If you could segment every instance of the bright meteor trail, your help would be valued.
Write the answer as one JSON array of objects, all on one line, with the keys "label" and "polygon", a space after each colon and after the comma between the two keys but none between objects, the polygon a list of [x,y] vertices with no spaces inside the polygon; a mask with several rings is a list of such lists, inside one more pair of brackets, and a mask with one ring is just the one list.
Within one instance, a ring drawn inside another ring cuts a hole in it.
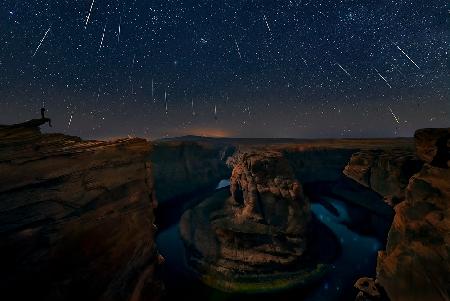
[{"label": "bright meteor trail", "polygon": [[347,70],[342,67],[339,63],[336,63],[350,78],[351,76]]},{"label": "bright meteor trail", "polygon": [[400,123],[398,118],[392,110],[391,107],[388,107],[395,120],[399,125]]},{"label": "bright meteor trail", "polygon": [[411,61],[419,70],[421,68],[407,55],[409,54],[406,54],[397,44],[397,48]]},{"label": "bright meteor trail", "polygon": [[393,88],[392,87],[386,79],[386,78],[382,76],[378,70],[374,68],[374,69],[378,74],[386,83],[389,87],[389,88]]},{"label": "bright meteor trail", "polygon": [[91,6],[90,7],[89,12],[86,19],[85,27],[87,26],[89,21],[92,10],[95,0],[92,0]]},{"label": "bright meteor trail", "polygon": [[33,55],[31,56],[33,57],[35,56],[38,50],[42,44],[47,35],[51,28],[50,26],[47,31],[45,33],[39,44],[36,49]]}]

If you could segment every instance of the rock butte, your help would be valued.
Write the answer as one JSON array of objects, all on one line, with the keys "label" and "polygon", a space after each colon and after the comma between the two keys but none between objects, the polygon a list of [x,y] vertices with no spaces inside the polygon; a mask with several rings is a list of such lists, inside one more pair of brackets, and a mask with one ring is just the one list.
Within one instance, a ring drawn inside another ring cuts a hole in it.
[{"label": "rock butte", "polygon": [[228,161],[233,168],[230,187],[231,197],[226,198],[227,194],[223,193],[223,199],[211,199],[186,212],[181,219],[180,226],[181,235],[186,245],[188,264],[205,283],[221,290],[231,292],[261,292],[287,288],[301,284],[305,284],[322,276],[327,267],[325,263],[311,262],[303,256],[308,247],[307,236],[307,227],[311,218],[309,203],[303,192],[301,184],[295,179],[293,171],[287,160],[278,152],[261,151],[238,153]]}]

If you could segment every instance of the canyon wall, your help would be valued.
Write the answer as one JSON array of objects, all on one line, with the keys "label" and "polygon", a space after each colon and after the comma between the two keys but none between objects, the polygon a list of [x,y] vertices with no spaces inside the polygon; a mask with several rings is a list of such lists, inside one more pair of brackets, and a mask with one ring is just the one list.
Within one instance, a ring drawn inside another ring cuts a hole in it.
[{"label": "canyon wall", "polygon": [[191,196],[196,193],[205,189],[214,188],[220,180],[230,177],[230,169],[225,165],[226,158],[234,153],[234,149],[231,145],[203,142],[190,142],[176,141],[164,142],[162,141],[153,143],[152,148],[151,160],[154,168],[156,195],[158,200],[161,204],[174,199],[186,196]]},{"label": "canyon wall", "polygon": [[[388,199],[394,200],[395,217],[388,235],[386,250],[380,251],[378,256],[376,284],[383,288],[392,301],[417,301],[421,300],[446,301],[450,298],[450,227],[450,129],[423,129],[416,132],[415,136],[416,150],[417,155],[396,152],[390,153],[359,153],[354,155],[345,170],[346,174],[360,183],[377,191]],[[361,290],[360,295],[367,294]]]},{"label": "canyon wall", "polygon": [[350,161],[346,166],[344,170],[345,175],[366,187],[370,188],[381,195],[385,198],[385,202],[393,206],[404,200],[404,192],[411,176],[418,172],[421,168],[423,164],[417,157],[414,152],[403,149],[399,149],[385,150],[380,149],[376,150],[363,150],[352,155]]},{"label": "canyon wall", "polygon": [[379,282],[384,288],[392,301],[403,300],[414,301],[424,300],[445,301],[450,299],[450,283],[449,279],[450,271],[450,129],[423,129],[416,132],[415,136],[418,157],[425,162],[423,168],[411,178],[406,189],[405,200],[395,207],[396,214],[388,238],[386,250],[379,253],[377,269],[377,277]]},{"label": "canyon wall", "polygon": [[162,285],[157,276],[158,264],[158,255],[154,240],[154,197],[152,169],[149,163],[150,145],[143,139],[126,139],[107,142],[99,141],[83,141],[79,138],[56,134],[41,134],[39,128],[41,120],[35,120],[20,125],[0,127],[0,267],[0,286],[4,300],[157,300],[161,296]]},{"label": "canyon wall", "polygon": [[359,148],[349,149],[341,149],[330,147],[312,147],[314,148],[300,149],[299,150],[290,148],[283,150],[284,155],[294,169],[296,178],[303,183],[307,183],[323,181],[336,181],[342,177],[342,171],[352,154],[356,152]]}]

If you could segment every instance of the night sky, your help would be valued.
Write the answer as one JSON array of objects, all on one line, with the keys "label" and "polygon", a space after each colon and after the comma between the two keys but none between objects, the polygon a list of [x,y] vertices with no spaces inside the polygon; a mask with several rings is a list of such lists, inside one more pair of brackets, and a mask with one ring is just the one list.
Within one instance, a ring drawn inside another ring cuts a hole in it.
[{"label": "night sky", "polygon": [[246,1],[105,0],[31,1],[6,0],[0,2],[0,124],[15,123],[38,117],[40,108],[44,105],[53,121],[53,128],[48,130],[89,138],[107,138],[130,135],[154,139],[167,136],[196,135],[254,137],[384,137],[411,136],[418,127],[450,127],[450,8],[448,0],[296,1]]}]

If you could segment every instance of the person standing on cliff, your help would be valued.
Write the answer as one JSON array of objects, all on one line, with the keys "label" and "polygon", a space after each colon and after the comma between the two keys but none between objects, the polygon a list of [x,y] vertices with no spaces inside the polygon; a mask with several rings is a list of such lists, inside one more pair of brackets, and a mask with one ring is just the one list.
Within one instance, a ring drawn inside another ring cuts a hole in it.
[{"label": "person standing on cliff", "polygon": [[41,108],[41,118],[44,122],[48,122],[50,127],[52,127],[51,120],[50,118],[46,118],[45,115],[46,108],[45,110],[45,108]]}]

